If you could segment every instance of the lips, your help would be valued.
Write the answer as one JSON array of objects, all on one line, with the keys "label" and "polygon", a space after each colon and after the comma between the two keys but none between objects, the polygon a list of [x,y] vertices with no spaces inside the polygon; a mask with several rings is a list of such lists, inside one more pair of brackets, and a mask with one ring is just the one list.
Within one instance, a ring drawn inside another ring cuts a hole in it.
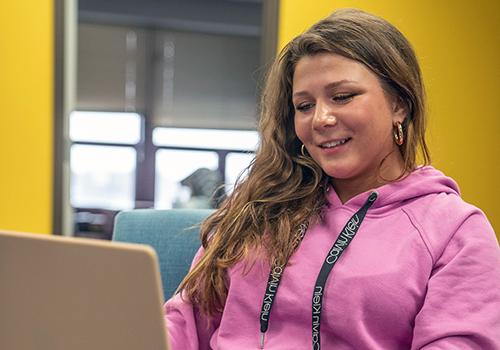
[{"label": "lips", "polygon": [[329,149],[329,148],[333,148],[344,144],[350,140],[352,139],[349,137],[346,138],[340,139],[326,142],[319,145],[319,147]]}]

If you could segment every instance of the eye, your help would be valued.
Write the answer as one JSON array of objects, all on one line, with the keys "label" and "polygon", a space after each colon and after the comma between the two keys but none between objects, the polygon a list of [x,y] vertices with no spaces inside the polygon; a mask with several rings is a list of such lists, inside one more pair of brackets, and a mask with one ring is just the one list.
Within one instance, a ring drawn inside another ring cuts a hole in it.
[{"label": "eye", "polygon": [[312,108],[314,105],[313,103],[305,102],[306,103],[302,103],[296,106],[295,109],[300,112],[304,112]]},{"label": "eye", "polygon": [[332,98],[333,101],[340,104],[344,104],[349,102],[357,95],[354,93],[341,93],[334,95]]}]

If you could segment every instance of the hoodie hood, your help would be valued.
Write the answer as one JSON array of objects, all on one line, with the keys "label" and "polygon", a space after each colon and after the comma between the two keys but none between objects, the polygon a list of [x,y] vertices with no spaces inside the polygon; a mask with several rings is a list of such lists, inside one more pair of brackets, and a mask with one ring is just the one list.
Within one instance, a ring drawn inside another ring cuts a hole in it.
[{"label": "hoodie hood", "polygon": [[452,194],[460,196],[460,191],[455,181],[430,165],[417,168],[407,176],[400,180],[386,184],[380,187],[372,189],[357,195],[345,203],[341,202],[333,187],[329,187],[327,198],[330,209],[342,207],[356,211],[366,202],[370,193],[377,192],[378,197],[370,210],[371,213],[376,213],[380,214],[384,212],[389,211],[393,208],[401,206],[403,202],[407,202],[425,196],[436,194]]}]

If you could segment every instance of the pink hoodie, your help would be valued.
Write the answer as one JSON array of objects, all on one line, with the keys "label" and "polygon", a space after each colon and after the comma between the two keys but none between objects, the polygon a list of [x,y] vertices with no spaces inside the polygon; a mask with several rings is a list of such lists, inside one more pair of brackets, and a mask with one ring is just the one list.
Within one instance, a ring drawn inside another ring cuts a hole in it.
[{"label": "pink hoodie", "polygon": [[[377,188],[378,198],[368,212],[357,234],[329,275],[324,292],[321,325],[321,344],[323,349],[389,350],[416,349],[500,349],[500,249],[493,230],[482,212],[461,200],[456,182],[429,166],[416,170],[406,179]],[[330,188],[324,221],[309,228],[299,248],[291,258],[282,278],[270,316],[269,329],[266,334],[264,349],[312,349],[312,300],[314,285],[324,260],[337,236],[351,216],[364,204],[370,192],[363,193],[342,204],[334,190]],[[244,263],[240,262],[228,270],[229,289],[224,311],[207,326],[205,318],[190,304],[175,296],[165,304],[167,328],[173,350],[216,349],[260,349],[260,335],[259,318],[270,267],[264,262],[255,264],[248,274],[242,275]]]}]

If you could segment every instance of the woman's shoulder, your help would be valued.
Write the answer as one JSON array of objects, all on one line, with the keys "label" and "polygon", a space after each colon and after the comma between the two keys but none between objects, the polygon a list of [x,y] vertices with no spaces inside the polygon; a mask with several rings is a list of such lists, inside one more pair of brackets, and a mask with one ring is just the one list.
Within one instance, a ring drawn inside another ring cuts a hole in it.
[{"label": "woman's shoulder", "polygon": [[465,201],[462,197],[457,183],[449,176],[431,166],[427,166],[418,168],[400,184],[403,189],[399,192],[406,192],[405,210],[412,212],[414,217],[423,225],[430,226],[438,225],[440,227],[447,226],[455,224],[459,224],[464,220],[473,215],[477,215],[485,217],[484,213],[477,207],[472,204]]},{"label": "woman's shoulder", "polygon": [[419,232],[433,257],[436,258],[440,256],[446,247],[459,241],[461,245],[474,244],[479,241],[489,245],[498,245],[494,231],[486,216],[481,209],[467,202],[457,193],[436,193],[419,198],[406,206],[403,209]]}]

